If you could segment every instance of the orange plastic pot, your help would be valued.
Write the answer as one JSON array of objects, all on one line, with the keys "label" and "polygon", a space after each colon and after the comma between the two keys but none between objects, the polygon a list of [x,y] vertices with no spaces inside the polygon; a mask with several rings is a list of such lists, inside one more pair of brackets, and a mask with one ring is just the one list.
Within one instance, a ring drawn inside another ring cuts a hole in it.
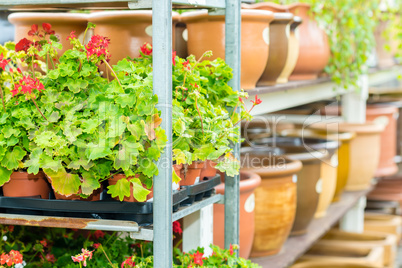
[{"label": "orange plastic pot", "polygon": [[11,174],[10,180],[2,186],[4,196],[13,197],[39,197],[42,199],[49,199],[49,194],[51,190],[47,181],[44,176],[43,172],[40,172],[36,175],[21,171],[16,171]]},{"label": "orange plastic pot", "polygon": [[182,180],[180,181],[180,185],[185,186],[193,185],[199,182],[201,178],[201,171],[203,170],[205,162],[203,161],[194,161],[193,163],[189,165],[187,164],[183,165],[183,167],[181,171],[182,173]]},{"label": "orange plastic pot", "polygon": [[[245,258],[249,258],[253,242],[255,225],[254,219],[255,197],[254,190],[261,184],[261,177],[255,173],[245,171],[241,171],[240,174],[240,247],[239,256]],[[214,244],[224,248],[224,204],[214,204]],[[224,194],[225,190],[225,184],[223,183],[214,188],[217,194]]]}]

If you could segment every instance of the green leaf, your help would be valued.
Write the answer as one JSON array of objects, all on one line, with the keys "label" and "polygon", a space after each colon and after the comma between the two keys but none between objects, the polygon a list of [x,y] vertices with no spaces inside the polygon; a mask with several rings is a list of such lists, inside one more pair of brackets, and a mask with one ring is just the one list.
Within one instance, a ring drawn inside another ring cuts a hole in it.
[{"label": "green leaf", "polygon": [[146,198],[150,191],[144,188],[139,178],[134,178],[129,181],[132,183],[133,187],[133,195],[136,200],[140,202],[142,202],[146,201]]},{"label": "green leaf", "polygon": [[50,180],[52,186],[55,191],[63,195],[68,196],[72,195],[77,193],[79,189],[81,183],[80,178],[77,174],[73,174],[66,172],[66,171],[63,167],[56,171],[55,171],[51,169],[44,169],[44,171]]},{"label": "green leaf", "polygon": [[3,133],[5,138],[8,138],[12,136],[13,134],[16,137],[18,137],[20,133],[21,132],[17,129],[16,129],[10,125],[9,125],[2,127],[2,133]]},{"label": "green leaf", "polygon": [[94,190],[98,189],[100,186],[100,184],[98,180],[92,173],[88,172],[82,172],[82,182],[81,186],[82,194],[86,195],[90,195],[92,194]]},{"label": "green leaf", "polygon": [[149,177],[151,177],[158,174],[158,170],[157,166],[152,160],[145,158],[142,159],[141,160],[140,158],[138,171],[142,172],[145,175]]},{"label": "green leaf", "polygon": [[75,93],[79,93],[80,91],[88,86],[88,81],[79,79],[73,79],[69,78],[67,81],[67,85],[70,90]]},{"label": "green leaf", "polygon": [[106,147],[104,144],[103,146],[99,144],[89,143],[85,153],[86,157],[87,155],[88,160],[94,160],[96,159],[105,157],[111,154],[112,153],[109,147]]},{"label": "green leaf", "polygon": [[177,183],[176,184],[180,182],[181,180],[181,178],[176,174],[175,170],[173,170],[172,175],[172,179],[173,183]]},{"label": "green leaf", "polygon": [[124,197],[130,197],[130,182],[125,178],[121,178],[123,179],[118,180],[115,185],[110,185],[109,184],[107,193],[111,194],[112,198],[118,197],[120,201],[123,201]]},{"label": "green leaf", "polygon": [[123,133],[125,130],[127,125],[124,121],[124,118],[121,116],[117,118],[111,118],[107,135],[107,137],[111,138],[116,137],[120,137]]},{"label": "green leaf", "polygon": [[51,115],[47,117],[48,121],[51,122],[57,122],[59,120],[60,116],[59,112],[55,111],[51,114]]},{"label": "green leaf", "polygon": [[61,168],[62,168],[61,160],[54,160],[51,156],[44,154],[42,154],[39,165],[44,169],[52,169],[53,171],[57,171]]},{"label": "green leaf", "polygon": [[36,174],[39,172],[40,164],[40,160],[43,150],[40,148],[36,148],[32,150],[29,160],[25,161],[24,166],[24,167],[28,167],[27,173]]},{"label": "green leaf", "polygon": [[85,77],[87,77],[93,73],[96,73],[97,71],[96,67],[88,63],[86,63],[82,65],[82,68],[80,74]]},{"label": "green leaf", "polygon": [[6,169],[11,170],[18,169],[19,165],[19,163],[23,158],[26,154],[26,150],[25,152],[20,146],[15,146],[12,151],[13,152],[7,151],[2,161],[2,166],[8,168]]},{"label": "green leaf", "polygon": [[82,131],[86,133],[92,134],[97,128],[101,122],[100,120],[94,119],[87,119],[89,120],[85,120],[81,125]]},{"label": "green leaf", "polygon": [[0,167],[0,186],[4,185],[4,184],[10,180],[10,177],[13,171],[5,168],[1,166]]},{"label": "green leaf", "polygon": [[133,69],[130,62],[125,58],[121,60],[116,64],[118,65],[114,65],[113,68],[116,73],[121,72],[125,72],[130,73],[134,70]]},{"label": "green leaf", "polygon": [[127,128],[130,132],[135,138],[137,140],[138,140],[142,137],[141,136],[145,134],[143,130],[143,128],[140,123],[140,122],[137,121],[132,124],[128,124],[127,127]]}]

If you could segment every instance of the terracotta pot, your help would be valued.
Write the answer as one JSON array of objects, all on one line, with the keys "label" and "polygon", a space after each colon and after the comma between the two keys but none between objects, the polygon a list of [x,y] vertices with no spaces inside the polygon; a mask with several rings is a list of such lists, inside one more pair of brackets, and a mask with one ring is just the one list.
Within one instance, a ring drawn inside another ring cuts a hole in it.
[{"label": "terracotta pot", "polygon": [[380,177],[389,176],[397,173],[398,169],[394,159],[396,155],[397,139],[396,135],[397,129],[398,108],[392,105],[382,104],[371,104],[367,105],[366,114],[366,120],[375,122],[380,124],[384,124],[385,128],[381,135],[381,145],[380,160],[378,168],[375,174],[376,177]]},{"label": "terracotta pot", "polygon": [[201,173],[201,172],[204,167],[205,162],[203,161],[194,161],[193,163],[189,165],[187,164],[183,165],[182,174],[183,179],[182,179],[180,184],[183,186],[187,186],[196,184],[200,181]]},{"label": "terracotta pot", "polygon": [[370,187],[372,179],[379,163],[380,147],[380,135],[384,128],[383,126],[371,122],[367,122],[362,124],[354,123],[346,123],[342,123],[332,124],[320,123],[310,125],[310,128],[333,131],[350,132],[354,132],[356,135],[354,139],[350,140],[349,145],[349,162],[348,177],[345,189],[351,191],[356,191],[368,189]]},{"label": "terracotta pot", "polygon": [[[127,177],[123,174],[118,174],[114,175],[110,178],[108,180],[109,185],[114,185],[118,182],[117,181]],[[128,197],[124,197],[123,201],[128,202],[139,202],[134,198],[133,193],[133,186],[130,182],[130,196]],[[153,190],[152,188],[147,190],[152,191],[147,195],[146,200],[151,200],[149,199],[153,198]],[[119,200],[117,196],[115,199],[118,200]],[[131,179],[131,177],[127,178],[130,179]],[[146,188],[144,184],[143,186]]]},{"label": "terracotta pot", "polygon": [[[241,59],[241,87],[245,89],[251,89],[255,88],[257,82],[264,70],[268,59],[269,43],[269,23],[273,20],[274,16],[272,12],[259,10],[241,10],[242,21],[241,26]],[[195,55],[198,60],[207,50],[212,50],[213,54],[212,59],[219,58],[225,59],[225,16],[208,15],[207,11],[195,11],[182,14],[182,20],[187,24],[188,34],[188,53]]]},{"label": "terracotta pot", "polygon": [[[111,41],[109,48],[111,55],[110,64],[114,65],[120,60],[128,56],[132,58],[140,56],[140,47],[146,42],[152,44],[152,11],[148,10],[143,10],[139,11],[105,11],[93,13],[89,16],[89,21],[96,24],[94,31],[94,34],[110,37]],[[172,35],[173,49],[175,46],[174,38],[175,36],[175,25],[178,21],[179,17],[178,13],[173,12],[172,17],[173,22]]]},{"label": "terracotta pot", "polygon": [[103,190],[103,187],[100,188],[93,191],[93,193],[87,198],[83,198],[78,195],[82,193],[81,187],[80,186],[78,194],[73,194],[69,196],[67,196],[54,192],[55,197],[56,199],[65,200],[71,200],[90,201],[99,201],[101,198],[101,194]]},{"label": "terracotta pot", "polygon": [[364,216],[364,230],[367,231],[373,231],[386,233],[391,234],[397,237],[397,243],[400,241],[401,237],[401,232],[402,220],[401,216],[383,214],[375,213],[370,213],[366,212]]},{"label": "terracotta pot", "polygon": [[10,180],[2,186],[3,191],[3,195],[9,197],[39,197],[42,199],[49,199],[49,194],[51,190],[48,183],[44,176],[43,172],[40,172],[36,175],[25,172],[19,171],[14,171],[11,175]]},{"label": "terracotta pot", "polygon": [[179,21],[175,26],[175,47],[176,55],[182,58],[187,58],[188,54],[187,49],[187,45],[188,35],[187,28],[185,23],[181,22],[180,18]]},{"label": "terracotta pot", "polygon": [[385,47],[386,45],[390,47],[391,47],[391,40],[395,39],[399,39],[394,36],[388,36],[389,40],[388,40],[383,36],[389,26],[391,22],[390,20],[379,20],[379,22],[374,32],[374,36],[376,44],[376,49],[377,63],[378,67],[383,68],[387,68],[392,66],[396,64],[396,63],[393,56],[392,50],[388,51]]},{"label": "terracotta pot", "polygon": [[[264,10],[273,11],[275,16],[270,25],[269,40],[269,57],[264,71],[257,84],[259,86],[266,86],[275,85],[280,76],[283,72],[287,63],[289,69],[290,55],[292,53],[291,48],[298,50],[294,43],[290,43],[290,26],[293,21],[294,16],[290,13],[285,13],[282,6],[272,3],[265,2],[249,5],[243,3],[242,8],[249,9]],[[290,73],[285,79],[286,81]]]},{"label": "terracotta pot", "polygon": [[282,71],[278,78],[277,83],[281,83],[280,84],[289,82],[288,81],[290,76],[294,70],[298,60],[299,56],[299,39],[300,39],[299,35],[298,26],[302,23],[302,19],[298,16],[294,16],[293,21],[290,25],[289,38],[288,52],[288,56],[286,61],[285,66]]},{"label": "terracotta pot", "polygon": [[[255,196],[254,191],[261,183],[261,177],[255,173],[243,171],[240,171],[240,247],[239,256],[247,259],[249,258],[253,242],[254,232],[254,225],[255,227],[254,218],[255,214],[254,210],[255,206]],[[214,232],[214,245],[219,245],[222,249],[224,246],[224,204],[214,204],[214,224],[213,228]],[[225,184],[223,183],[214,188],[217,194],[224,194]]]},{"label": "terracotta pot", "polygon": [[[319,241],[312,246],[312,247],[298,260],[302,262],[307,261],[312,261],[324,263],[329,262],[344,263],[348,263],[364,265],[372,265],[378,268],[383,268],[383,260],[384,250],[382,246],[373,247],[361,245],[359,247],[347,245],[334,245],[333,243],[326,241]],[[327,267],[326,265],[322,267]]]},{"label": "terracotta pot", "polygon": [[310,9],[310,5],[303,3],[295,3],[287,6],[287,8],[293,14],[302,17],[303,23],[298,28],[300,38],[299,39],[299,56],[296,65],[292,74],[289,78],[289,80],[301,80],[316,79],[317,77],[323,70],[327,64],[330,56],[330,49],[327,36],[323,30],[318,26],[317,22],[313,19],[309,13]]},{"label": "terracotta pot", "polygon": [[32,36],[28,36],[28,32],[33,24],[38,24],[40,30],[42,27],[42,23],[50,23],[57,36],[59,36],[60,41],[63,46],[63,50],[59,51],[59,56],[67,50],[71,48],[70,41],[66,40],[72,31],[75,31],[75,35],[82,41],[84,32],[87,26],[88,16],[87,14],[73,13],[30,13],[22,12],[20,13],[14,13],[9,16],[8,19],[15,27],[14,40],[17,42],[23,38],[26,38],[30,40],[34,40]]},{"label": "terracotta pot", "polygon": [[361,246],[368,247],[382,247],[384,251],[383,267],[394,267],[394,263],[396,254],[397,240],[395,235],[378,232],[369,231],[365,231],[362,233],[345,232],[340,230],[332,229],[326,234],[324,236],[321,240],[332,244],[332,245],[341,247],[346,246],[352,246],[357,248]]},{"label": "terracotta pot", "polygon": [[273,157],[269,151],[265,155],[263,151],[261,155],[243,154],[242,159],[242,171],[257,173],[261,178],[261,184],[255,191],[255,230],[251,256],[254,257],[266,256],[276,254],[280,251],[288,236],[294,221],[296,209],[296,174],[302,167],[301,162],[289,160],[283,157]]},{"label": "terracotta pot", "polygon": [[316,260],[318,261],[307,261],[299,262],[291,266],[290,268],[324,268],[322,267],[331,268],[375,268],[378,267],[370,264],[358,264],[345,260],[340,261],[340,262],[324,260],[320,261]]},{"label": "terracotta pot", "polygon": [[[335,187],[333,194],[329,191],[327,196],[323,193],[320,197],[319,203],[318,207],[323,208],[320,206],[326,204],[326,200],[332,195],[333,197],[332,202],[339,201],[347,182],[349,165],[349,142],[355,137],[355,133],[351,132],[333,132],[324,130],[316,129],[307,129],[302,129],[286,130],[281,132],[281,135],[288,136],[298,136],[318,138],[338,141],[341,144],[337,152],[337,160],[335,157],[331,158],[330,165],[327,170],[331,171],[332,167],[337,166],[336,171]],[[323,183],[323,189],[331,189],[332,181],[331,179],[327,179],[325,185]],[[328,166],[329,162],[325,161],[323,167]]]},{"label": "terracotta pot", "polygon": [[201,171],[200,178],[208,177],[212,177],[216,175],[217,173],[217,169],[215,167],[218,163],[214,161],[210,160],[205,160],[204,166],[202,170]]}]

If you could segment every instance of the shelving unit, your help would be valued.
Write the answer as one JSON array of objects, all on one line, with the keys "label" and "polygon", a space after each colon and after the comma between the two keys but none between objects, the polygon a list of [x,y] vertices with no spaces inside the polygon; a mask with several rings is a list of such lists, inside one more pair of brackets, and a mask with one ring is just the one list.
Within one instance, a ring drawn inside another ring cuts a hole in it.
[{"label": "shelving unit", "polygon": [[[154,80],[153,84],[154,94],[158,95],[159,101],[158,108],[161,112],[162,122],[161,126],[168,135],[168,144],[158,163],[160,174],[154,178],[154,190],[153,228],[141,228],[134,222],[94,220],[70,218],[44,217],[22,215],[0,214],[0,222],[4,223],[46,226],[53,227],[67,227],[69,222],[77,228],[90,229],[126,230],[132,232],[133,237],[154,241],[154,267],[160,268],[171,267],[172,261],[172,220],[178,219],[201,209],[221,200],[220,195],[215,195],[172,214],[172,166],[163,164],[172,163],[172,113],[171,109],[172,97],[172,75],[171,71],[172,61],[172,21],[171,14],[172,8],[209,8],[213,10],[225,9],[226,15],[226,62],[232,67],[234,74],[230,84],[235,90],[240,90],[240,1],[236,0],[135,0],[131,1],[123,0],[4,0],[0,2],[0,10],[44,10],[85,9],[137,9],[152,8],[153,12],[152,24],[154,29],[153,42],[153,74]],[[225,230],[225,245],[238,243],[239,223],[239,176],[227,179],[225,195],[225,218],[227,223]],[[239,156],[239,143],[235,147],[235,155]]]}]

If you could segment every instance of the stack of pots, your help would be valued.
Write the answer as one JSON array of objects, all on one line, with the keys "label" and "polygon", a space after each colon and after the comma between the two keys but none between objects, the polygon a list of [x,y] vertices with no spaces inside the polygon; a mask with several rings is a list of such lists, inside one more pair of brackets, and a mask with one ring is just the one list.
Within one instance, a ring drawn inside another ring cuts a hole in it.
[{"label": "stack of pots", "polygon": [[295,218],[296,212],[297,173],[301,170],[302,166],[301,162],[297,160],[291,160],[281,156],[273,156],[276,150],[272,149],[252,150],[247,152],[243,152],[241,162],[243,171],[254,172],[261,176],[261,185],[255,191],[255,229],[254,238],[251,255],[253,257],[258,257],[276,254],[280,251],[290,233]]},{"label": "stack of pots", "polygon": [[[257,10],[241,10],[241,59],[241,87],[245,89],[254,89],[258,80],[264,71],[268,59],[269,47],[269,24],[274,18],[274,13],[269,11]],[[207,11],[195,11],[193,12],[187,12],[182,14],[181,19],[187,26],[188,44],[187,42],[188,54],[193,54],[198,60],[207,50],[212,50],[213,54],[211,59],[220,58],[225,59],[225,15],[209,15]]]}]

